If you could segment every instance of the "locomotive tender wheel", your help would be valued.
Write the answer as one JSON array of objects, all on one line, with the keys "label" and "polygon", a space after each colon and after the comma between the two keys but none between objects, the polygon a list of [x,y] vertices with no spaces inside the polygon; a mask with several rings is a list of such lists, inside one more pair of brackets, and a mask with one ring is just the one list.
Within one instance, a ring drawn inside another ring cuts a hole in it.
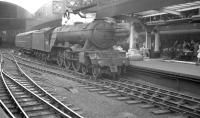
[{"label": "locomotive tender wheel", "polygon": [[77,61],[73,61],[72,63],[72,67],[74,71],[79,72],[80,72],[81,66],[81,64]]},{"label": "locomotive tender wheel", "polygon": [[42,53],[39,52],[39,59],[42,60]]},{"label": "locomotive tender wheel", "polygon": [[57,58],[56,61],[59,67],[64,67],[64,55],[62,50],[58,50],[57,54]]},{"label": "locomotive tender wheel", "polygon": [[65,60],[64,61],[64,65],[65,69],[71,69],[72,63],[72,61],[68,59],[71,59],[71,54],[67,51],[72,51],[70,50],[65,50],[64,54]]},{"label": "locomotive tender wheel", "polygon": [[41,55],[41,60],[44,61],[44,54]]},{"label": "locomotive tender wheel", "polygon": [[118,70],[117,75],[118,77],[122,75],[122,67],[118,66]]},{"label": "locomotive tender wheel", "polygon": [[112,72],[111,75],[112,73],[112,77],[114,80],[118,80],[119,76],[120,75],[116,72]]},{"label": "locomotive tender wheel", "polygon": [[38,51],[37,54],[37,59],[40,59],[40,56]]},{"label": "locomotive tender wheel", "polygon": [[44,54],[42,54],[42,62],[43,60],[46,64],[47,60],[47,56]]},{"label": "locomotive tender wheel", "polygon": [[88,67],[87,66],[82,64],[81,70],[82,74],[86,75],[87,73],[88,75]]},{"label": "locomotive tender wheel", "polygon": [[70,69],[71,65],[71,61],[66,59],[64,61],[64,65],[65,69]]},{"label": "locomotive tender wheel", "polygon": [[63,59],[61,57],[57,57],[57,60],[56,60],[59,67],[62,67],[63,63]]},{"label": "locomotive tender wheel", "polygon": [[101,68],[98,66],[93,66],[92,69],[92,74],[94,78],[95,79],[96,79],[100,78],[101,74]]},{"label": "locomotive tender wheel", "polygon": [[127,71],[126,66],[121,66],[121,75],[124,75],[126,72]]},{"label": "locomotive tender wheel", "polygon": [[39,55],[38,57],[38,52],[36,50],[35,55],[38,59]]}]

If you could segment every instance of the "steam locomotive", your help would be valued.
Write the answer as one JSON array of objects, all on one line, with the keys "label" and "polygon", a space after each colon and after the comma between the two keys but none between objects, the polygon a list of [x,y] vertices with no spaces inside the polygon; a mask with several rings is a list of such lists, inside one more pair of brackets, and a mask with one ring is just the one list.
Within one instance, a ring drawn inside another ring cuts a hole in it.
[{"label": "steam locomotive", "polygon": [[116,42],[116,31],[113,23],[108,22],[104,20],[94,20],[93,22],[86,24],[81,23],[77,23],[73,25],[64,26],[52,28],[45,28],[40,30],[36,30],[18,34],[15,41],[16,46],[25,52],[32,54],[44,61],[50,61],[54,60],[61,67],[68,69],[72,69],[75,71],[80,72],[84,74],[92,73],[93,77],[97,78],[101,77],[103,73],[110,74],[113,78],[117,78],[120,74],[126,70],[128,63],[126,56],[126,52],[112,49]]}]

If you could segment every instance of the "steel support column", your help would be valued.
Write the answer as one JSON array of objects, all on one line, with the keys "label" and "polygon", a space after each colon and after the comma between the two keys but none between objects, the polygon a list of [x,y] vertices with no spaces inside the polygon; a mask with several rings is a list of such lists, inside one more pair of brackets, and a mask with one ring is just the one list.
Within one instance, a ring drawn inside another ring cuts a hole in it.
[{"label": "steel support column", "polygon": [[130,35],[129,39],[130,41],[129,46],[129,50],[136,50],[136,39],[138,36],[136,30],[135,32],[135,27],[133,23],[130,23]]},{"label": "steel support column", "polygon": [[128,55],[130,61],[142,60],[143,58],[138,49],[137,50],[136,42],[137,44],[136,40],[138,37],[138,31],[137,33],[134,25],[134,21],[131,21],[130,24],[130,35],[129,39],[130,37],[129,42],[130,40],[129,44],[130,42],[129,46]]},{"label": "steel support column", "polygon": [[154,52],[160,52],[160,35],[158,29],[155,33],[155,45]]},{"label": "steel support column", "polygon": [[146,31],[146,39],[145,48],[151,49],[151,31],[147,30]]}]

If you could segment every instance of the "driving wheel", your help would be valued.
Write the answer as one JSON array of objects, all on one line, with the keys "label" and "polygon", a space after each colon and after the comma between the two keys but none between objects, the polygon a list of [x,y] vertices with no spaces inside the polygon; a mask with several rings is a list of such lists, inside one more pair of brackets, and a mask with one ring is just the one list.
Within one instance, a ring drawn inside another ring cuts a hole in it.
[{"label": "driving wheel", "polygon": [[112,73],[112,77],[114,80],[118,80],[119,76],[120,75],[116,72],[112,72],[111,75]]},{"label": "driving wheel", "polygon": [[57,60],[56,60],[59,67],[62,67],[63,63],[63,59],[61,57],[57,57]]},{"label": "driving wheel", "polygon": [[71,65],[71,61],[67,59],[65,59],[64,64],[65,69],[70,69]]},{"label": "driving wheel", "polygon": [[44,54],[42,54],[42,62],[43,60],[46,64],[47,60],[47,56]]},{"label": "driving wheel", "polygon": [[88,67],[87,66],[82,64],[81,71],[84,75],[88,74]]},{"label": "driving wheel", "polygon": [[72,67],[74,71],[79,72],[81,68],[81,64],[77,61],[73,61],[72,63]]},{"label": "driving wheel", "polygon": [[101,68],[98,66],[93,66],[92,69],[92,74],[95,79],[98,79],[101,75]]}]

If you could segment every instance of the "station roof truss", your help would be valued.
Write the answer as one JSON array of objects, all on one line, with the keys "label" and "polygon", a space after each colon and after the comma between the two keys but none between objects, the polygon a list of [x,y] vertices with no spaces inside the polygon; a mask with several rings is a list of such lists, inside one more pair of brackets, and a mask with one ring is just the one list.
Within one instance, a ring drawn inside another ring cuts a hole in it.
[{"label": "station roof truss", "polygon": [[170,6],[164,7],[161,9],[153,10],[149,10],[141,12],[135,13],[133,14],[136,16],[140,19],[141,19],[148,25],[163,25],[171,23],[189,22],[192,22],[197,19],[200,19],[200,1],[194,1],[196,2],[191,2],[187,3],[174,5]]},{"label": "station roof truss", "polygon": [[69,8],[75,11],[81,11],[88,8],[89,6],[89,8],[97,5],[97,0],[63,0],[64,4],[64,5],[66,8],[64,9]]}]

